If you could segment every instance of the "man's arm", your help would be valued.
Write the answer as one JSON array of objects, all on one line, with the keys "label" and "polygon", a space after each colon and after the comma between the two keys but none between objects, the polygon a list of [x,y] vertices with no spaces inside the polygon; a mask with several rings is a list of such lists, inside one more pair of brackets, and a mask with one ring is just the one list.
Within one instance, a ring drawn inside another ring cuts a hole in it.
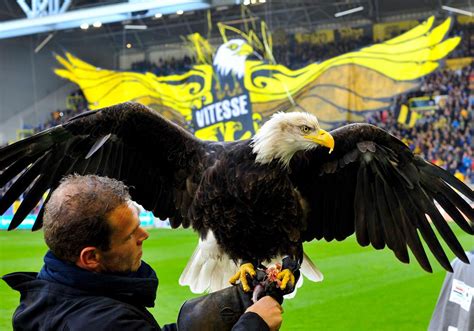
[{"label": "man's arm", "polygon": [[272,331],[279,330],[282,323],[282,314],[283,310],[280,304],[276,300],[269,296],[265,296],[248,308],[232,329],[232,331],[249,330],[268,330]]},{"label": "man's arm", "polygon": [[179,330],[206,330],[210,329],[239,331],[248,330],[252,331],[259,330],[271,331],[278,330],[282,322],[282,309],[278,302],[271,297],[267,296],[262,298],[253,305],[251,299],[251,294],[244,292],[240,286],[232,286],[225,289],[200,297],[188,300],[183,305],[180,310],[177,322]]}]

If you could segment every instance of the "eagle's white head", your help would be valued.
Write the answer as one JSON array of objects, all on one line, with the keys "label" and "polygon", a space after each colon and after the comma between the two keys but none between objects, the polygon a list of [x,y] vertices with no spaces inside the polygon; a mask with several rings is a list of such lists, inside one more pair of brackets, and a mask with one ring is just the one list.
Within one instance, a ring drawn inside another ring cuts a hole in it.
[{"label": "eagle's white head", "polygon": [[328,132],[320,128],[319,122],[315,116],[311,114],[303,112],[292,112],[286,113],[280,112],[273,115],[270,120],[266,122],[252,139],[252,143],[253,151],[256,155],[256,162],[264,164],[276,159],[285,167],[288,167],[291,159],[296,152],[302,150],[309,150],[321,145],[329,148],[330,153],[334,147],[334,139]]},{"label": "eagle's white head", "polygon": [[246,41],[239,39],[232,39],[219,47],[214,58],[213,64],[217,69],[218,73],[223,76],[227,75],[230,73],[235,74],[239,79],[243,77],[245,70],[245,62],[248,55],[253,53],[253,49]]}]

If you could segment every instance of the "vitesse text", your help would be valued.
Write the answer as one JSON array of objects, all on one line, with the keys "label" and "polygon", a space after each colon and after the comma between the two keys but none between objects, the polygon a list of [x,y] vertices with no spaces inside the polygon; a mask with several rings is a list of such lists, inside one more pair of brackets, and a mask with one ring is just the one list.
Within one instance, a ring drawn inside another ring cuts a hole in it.
[{"label": "vitesse text", "polygon": [[194,117],[195,121],[199,128],[205,127],[211,125],[215,123],[224,121],[239,117],[245,115],[249,113],[248,106],[248,95],[241,95],[239,96],[224,100],[208,105],[201,109],[196,111]]}]

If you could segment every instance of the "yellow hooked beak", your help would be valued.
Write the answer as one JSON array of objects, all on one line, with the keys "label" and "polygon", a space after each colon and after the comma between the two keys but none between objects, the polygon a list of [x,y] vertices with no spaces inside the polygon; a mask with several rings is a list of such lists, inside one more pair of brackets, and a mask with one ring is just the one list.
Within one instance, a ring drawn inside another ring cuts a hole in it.
[{"label": "yellow hooked beak", "polygon": [[307,135],[303,137],[314,142],[318,144],[329,148],[329,153],[333,152],[334,146],[335,144],[334,139],[331,134],[326,131],[322,129],[320,129],[317,135]]},{"label": "yellow hooked beak", "polygon": [[249,55],[253,53],[254,52],[253,48],[249,45],[247,44],[243,44],[241,47],[241,48],[238,53],[238,55]]}]

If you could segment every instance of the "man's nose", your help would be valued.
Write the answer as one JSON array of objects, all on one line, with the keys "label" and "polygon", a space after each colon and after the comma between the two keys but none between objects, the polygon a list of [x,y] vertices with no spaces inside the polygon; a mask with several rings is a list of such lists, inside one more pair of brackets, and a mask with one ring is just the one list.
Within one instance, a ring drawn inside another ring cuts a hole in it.
[{"label": "man's nose", "polygon": [[144,240],[148,239],[149,235],[149,234],[144,228],[140,227],[139,228],[140,234],[139,241],[141,244]]}]

